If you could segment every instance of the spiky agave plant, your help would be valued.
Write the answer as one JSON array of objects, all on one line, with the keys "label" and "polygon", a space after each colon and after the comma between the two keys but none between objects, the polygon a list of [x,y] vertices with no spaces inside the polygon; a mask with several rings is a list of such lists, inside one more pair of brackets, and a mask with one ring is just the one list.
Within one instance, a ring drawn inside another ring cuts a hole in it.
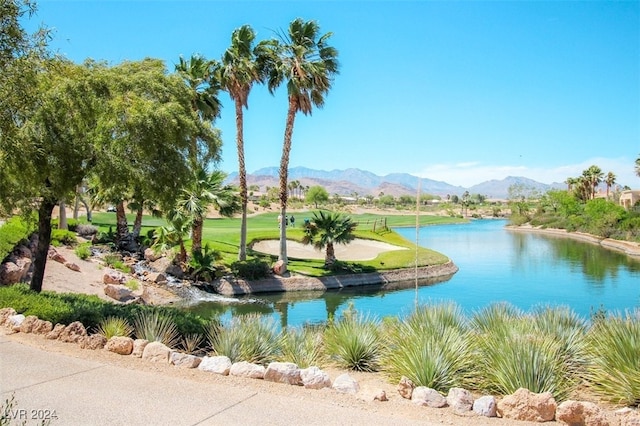
[{"label": "spiky agave plant", "polygon": [[263,318],[256,314],[249,314],[235,317],[227,324],[221,325],[211,342],[213,350],[217,355],[224,355],[230,358],[232,362],[243,361],[260,364],[266,364],[276,359],[280,353],[282,336],[275,321],[271,318]]},{"label": "spiky agave plant", "polygon": [[385,358],[385,363],[388,367],[388,373],[394,381],[405,375],[419,386],[426,386],[446,393],[451,387],[462,386],[467,382],[473,360],[469,343],[469,335],[463,314],[455,304],[421,305],[415,311],[400,321],[393,323],[388,332],[388,352]]},{"label": "spiky agave plant", "polygon": [[640,308],[624,314],[616,313],[594,324],[588,333],[587,342],[587,365],[585,377],[589,386],[596,394],[613,403],[634,406],[640,405]]},{"label": "spiky agave plant", "polygon": [[120,336],[129,337],[133,334],[133,328],[126,319],[118,317],[113,317],[111,316],[101,321],[97,327],[96,333],[103,336],[108,340],[112,337]]},{"label": "spiky agave plant", "polygon": [[305,368],[311,366],[317,366],[323,362],[323,344],[322,331],[312,327],[307,327],[297,328],[288,328],[283,334],[282,347],[282,360],[286,362],[292,362],[296,364],[301,368]]},{"label": "spiky agave plant", "polygon": [[147,311],[138,315],[134,321],[135,334],[137,338],[144,339],[151,342],[158,341],[171,348],[175,348],[179,343],[181,338],[174,320],[171,316],[163,315],[154,311]]}]

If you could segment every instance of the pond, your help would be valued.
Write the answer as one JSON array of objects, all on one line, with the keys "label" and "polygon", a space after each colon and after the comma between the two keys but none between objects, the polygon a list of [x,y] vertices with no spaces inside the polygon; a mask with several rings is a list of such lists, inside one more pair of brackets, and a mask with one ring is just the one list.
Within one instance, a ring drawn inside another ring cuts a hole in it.
[{"label": "pond", "polygon": [[[505,229],[506,220],[475,220],[465,224],[429,226],[419,230],[419,244],[447,255],[461,270],[447,281],[435,283],[421,283],[416,291],[415,282],[407,283],[404,290],[382,291],[378,288],[359,287],[327,292],[294,292],[233,298],[205,295],[204,300],[189,308],[204,315],[219,314],[222,318],[253,312],[271,316],[283,326],[295,326],[326,321],[330,315],[338,316],[352,304],[360,312],[367,312],[378,317],[409,313],[419,303],[456,302],[468,315],[495,302],[507,302],[527,311],[540,305],[566,305],[585,318],[600,309],[612,312],[640,307],[640,260],[596,245],[568,238],[525,232],[516,232]],[[416,230],[412,228],[398,228],[394,230],[413,242],[416,238]]]}]

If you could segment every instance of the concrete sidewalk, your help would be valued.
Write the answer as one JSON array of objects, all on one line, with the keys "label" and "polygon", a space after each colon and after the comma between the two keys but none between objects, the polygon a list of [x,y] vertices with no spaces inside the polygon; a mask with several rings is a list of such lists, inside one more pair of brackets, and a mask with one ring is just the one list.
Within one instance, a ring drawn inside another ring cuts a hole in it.
[{"label": "concrete sidewalk", "polygon": [[312,401],[292,396],[274,395],[247,387],[223,385],[167,376],[160,373],[132,370],[101,362],[75,358],[11,340],[10,336],[0,335],[0,403],[4,407],[8,399],[15,396],[15,406],[10,414],[16,419],[9,424],[42,424],[38,419],[51,417],[51,425],[364,425],[430,424],[405,418],[369,412],[360,408],[346,407],[321,401]]}]

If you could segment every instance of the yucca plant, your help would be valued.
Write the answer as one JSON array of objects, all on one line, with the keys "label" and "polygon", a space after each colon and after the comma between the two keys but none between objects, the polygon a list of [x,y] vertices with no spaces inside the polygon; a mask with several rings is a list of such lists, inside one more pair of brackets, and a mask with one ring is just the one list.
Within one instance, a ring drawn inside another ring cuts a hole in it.
[{"label": "yucca plant", "polygon": [[589,386],[596,394],[613,403],[634,406],[640,405],[640,309],[623,314],[616,314],[594,324],[587,337],[587,358],[588,364],[585,376]]},{"label": "yucca plant", "polygon": [[285,331],[282,342],[282,360],[286,362],[292,362],[296,364],[301,368],[305,368],[311,366],[317,366],[323,362],[322,343],[323,343],[322,332],[318,329],[306,327],[300,328],[290,328]]},{"label": "yucca plant", "polygon": [[282,334],[273,318],[262,318],[257,313],[235,317],[227,324],[220,327],[210,341],[213,351],[218,355],[224,355],[230,358],[232,362],[243,361],[260,364],[266,364],[276,359],[281,351]]},{"label": "yucca plant", "polygon": [[352,310],[345,312],[342,318],[329,326],[324,333],[325,349],[329,358],[340,367],[360,371],[379,371],[381,359],[384,348],[384,341],[379,330],[379,322],[368,315],[359,314]]},{"label": "yucca plant", "polygon": [[199,355],[203,350],[202,345],[205,340],[204,335],[195,333],[196,334],[191,334],[181,337],[180,346],[183,352],[194,355]]},{"label": "yucca plant", "polygon": [[96,330],[96,334],[102,335],[108,340],[112,337],[119,336],[130,337],[133,332],[133,329],[126,319],[118,317],[108,317],[100,322]]},{"label": "yucca plant", "polygon": [[388,367],[388,373],[394,381],[405,375],[419,386],[427,386],[444,393],[452,387],[466,385],[473,360],[469,342],[469,335],[463,314],[454,303],[430,306],[420,306],[414,312],[391,327],[388,333],[388,352],[385,358],[385,363]]},{"label": "yucca plant", "polygon": [[158,341],[171,348],[175,348],[179,343],[181,338],[176,325],[172,317],[161,315],[157,312],[142,312],[134,321],[135,336],[140,339],[145,339],[151,342]]}]

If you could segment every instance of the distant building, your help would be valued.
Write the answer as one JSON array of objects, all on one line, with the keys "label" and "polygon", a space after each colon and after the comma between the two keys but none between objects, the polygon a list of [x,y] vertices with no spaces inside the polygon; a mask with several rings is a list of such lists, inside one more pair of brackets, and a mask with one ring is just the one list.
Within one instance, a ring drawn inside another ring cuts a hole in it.
[{"label": "distant building", "polygon": [[628,210],[640,203],[640,190],[626,190],[621,192],[619,202],[621,206]]}]

